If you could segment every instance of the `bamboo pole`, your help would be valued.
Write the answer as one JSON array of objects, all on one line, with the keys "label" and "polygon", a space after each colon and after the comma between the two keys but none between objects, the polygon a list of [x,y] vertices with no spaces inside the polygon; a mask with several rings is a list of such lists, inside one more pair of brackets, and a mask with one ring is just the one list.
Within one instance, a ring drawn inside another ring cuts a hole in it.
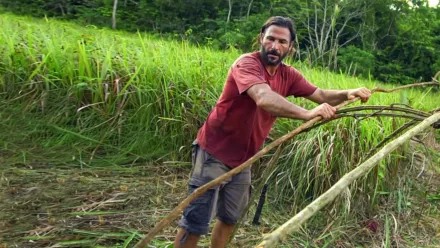
[{"label": "bamboo pole", "polygon": [[[135,245],[135,248],[141,248],[146,247],[149,242],[164,228],[182,212],[190,203],[208,190],[220,184],[226,180],[239,173],[250,166],[269,151],[289,140],[322,119],[322,117],[318,116],[304,123],[299,127],[276,140],[266,146],[248,160],[237,167],[219,177],[200,187],[193,191],[190,195],[171,211],[171,213],[154,227],[146,236]],[[428,83],[421,83],[403,86],[388,90],[377,88],[373,89],[371,93],[378,92],[384,92],[388,93],[405,88],[429,85],[440,85],[440,83],[426,82]],[[338,109],[345,106],[360,100],[359,96],[335,106]]]},{"label": "bamboo pole", "polygon": [[288,221],[273,232],[265,236],[262,242],[256,247],[259,248],[267,248],[276,247],[280,240],[284,239],[287,235],[292,233],[298,229],[304,223],[317,212],[327,204],[332,201],[345,189],[358,178],[364,175],[370,170],[383,158],[414,136],[422,131],[426,128],[440,119],[440,113],[436,113],[429,117],[407,132],[385,146],[378,152],[356,168],[344,176],[334,185],[327,191],[319,197]]}]

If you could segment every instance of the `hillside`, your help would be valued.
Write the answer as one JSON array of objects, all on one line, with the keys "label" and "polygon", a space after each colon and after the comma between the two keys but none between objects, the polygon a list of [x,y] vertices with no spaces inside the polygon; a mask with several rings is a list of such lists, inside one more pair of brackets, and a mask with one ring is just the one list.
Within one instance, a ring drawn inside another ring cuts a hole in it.
[{"label": "hillside", "polygon": [[[0,125],[3,131],[0,137],[0,192],[0,243],[7,247],[132,247],[136,241],[185,197],[187,177],[190,171],[189,145],[220,94],[229,66],[240,53],[235,50],[222,52],[181,42],[164,40],[142,33],[134,34],[80,26],[48,19],[35,19],[0,14]],[[307,246],[312,247],[435,247],[439,245],[440,164],[439,131],[431,130],[386,158],[364,178],[351,187],[346,194],[311,220],[300,233],[290,236],[285,247]],[[254,208],[233,242],[236,247],[249,247],[260,239],[261,234],[273,230],[330,187],[335,182],[367,157],[368,153],[382,141],[409,120],[401,115],[387,116],[352,116],[327,123],[301,135],[284,145],[277,167],[270,180],[268,201],[263,209],[262,226],[249,225]],[[407,89],[393,93],[375,93],[365,107],[373,105],[387,106],[396,105],[421,111],[420,117],[439,107],[438,89],[425,87]],[[397,86],[332,73],[290,62],[318,87],[341,89],[361,87],[393,88]],[[279,119],[271,133],[268,143],[298,126],[302,122]],[[169,247],[176,230],[175,223],[154,241],[158,247]],[[274,151],[252,167],[256,180]],[[315,106],[304,99],[290,99],[297,104],[309,108]],[[396,114],[392,111],[360,110],[354,114],[383,112]]]}]

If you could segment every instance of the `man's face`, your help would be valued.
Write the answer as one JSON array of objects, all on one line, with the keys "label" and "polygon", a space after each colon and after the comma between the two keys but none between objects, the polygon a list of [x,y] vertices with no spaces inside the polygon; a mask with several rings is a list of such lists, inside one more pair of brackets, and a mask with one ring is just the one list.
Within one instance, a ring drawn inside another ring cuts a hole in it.
[{"label": "man's face", "polygon": [[266,30],[260,41],[261,45],[260,47],[260,51],[263,60],[266,65],[275,66],[279,65],[283,59],[288,55],[290,47],[290,32],[288,28],[281,27],[274,25],[270,25]]}]

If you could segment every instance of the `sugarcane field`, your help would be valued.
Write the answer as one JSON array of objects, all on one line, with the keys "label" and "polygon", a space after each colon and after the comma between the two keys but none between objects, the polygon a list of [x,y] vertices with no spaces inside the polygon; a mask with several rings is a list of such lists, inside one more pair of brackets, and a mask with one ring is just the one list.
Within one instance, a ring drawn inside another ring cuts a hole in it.
[{"label": "sugarcane field", "polygon": [[[15,2],[5,0],[0,9],[0,248],[51,248],[74,247],[113,248],[249,247],[256,248],[320,247],[349,248],[372,247],[440,247],[440,39],[440,8],[438,2],[388,0],[381,3],[362,1],[176,1],[111,0],[63,1],[48,0]],[[408,43],[397,37],[424,37]]]}]

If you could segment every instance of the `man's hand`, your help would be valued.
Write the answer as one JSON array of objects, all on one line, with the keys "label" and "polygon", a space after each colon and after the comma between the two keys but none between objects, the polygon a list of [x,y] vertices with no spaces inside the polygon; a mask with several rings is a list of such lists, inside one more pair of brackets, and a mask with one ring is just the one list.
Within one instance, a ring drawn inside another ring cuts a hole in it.
[{"label": "man's hand", "polygon": [[336,115],[336,113],[337,109],[329,104],[325,103],[324,103],[307,112],[307,120],[310,120],[318,116],[320,116],[325,120],[334,118]]},{"label": "man's hand", "polygon": [[371,96],[371,91],[368,89],[363,87],[357,89],[349,90],[347,94],[347,99],[350,100],[355,98],[356,97],[360,97],[362,102],[366,102],[368,101],[370,96]]}]

